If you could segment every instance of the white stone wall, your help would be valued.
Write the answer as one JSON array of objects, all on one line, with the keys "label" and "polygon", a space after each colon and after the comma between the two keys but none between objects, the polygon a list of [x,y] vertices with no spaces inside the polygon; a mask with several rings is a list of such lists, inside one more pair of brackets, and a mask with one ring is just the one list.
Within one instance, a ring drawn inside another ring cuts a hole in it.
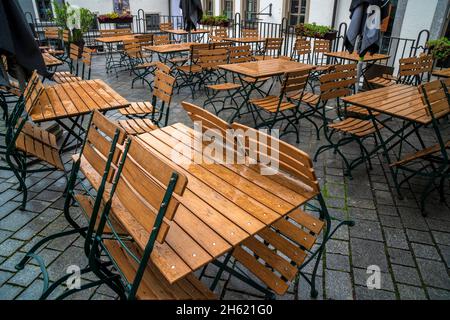
[{"label": "white stone wall", "polygon": [[[138,9],[143,9],[147,13],[159,13],[162,15],[169,15],[168,8],[168,0],[130,0],[130,9],[132,14],[137,14]],[[93,12],[97,12],[101,14],[108,13],[113,11],[113,0],[67,0],[71,4],[76,5],[87,8]],[[172,0],[173,6],[178,7],[179,1],[177,0]]]}]

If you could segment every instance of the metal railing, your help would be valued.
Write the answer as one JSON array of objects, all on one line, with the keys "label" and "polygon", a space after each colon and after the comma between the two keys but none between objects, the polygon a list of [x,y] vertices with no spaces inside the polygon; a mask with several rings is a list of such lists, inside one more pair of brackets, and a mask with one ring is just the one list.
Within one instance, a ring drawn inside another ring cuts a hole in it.
[{"label": "metal railing", "polygon": [[[180,29],[184,27],[183,16],[173,16],[154,14],[147,14],[140,8],[134,16],[130,24],[98,23],[97,18],[88,32],[84,34],[84,39],[87,46],[96,48],[100,53],[103,49],[103,45],[94,40],[100,35],[99,30],[105,30],[128,26],[135,33],[160,33],[159,27],[160,23],[164,23],[171,22],[175,28]],[[282,55],[290,55],[296,39],[295,25],[289,25],[289,21],[285,16],[280,24],[260,21],[243,19],[240,13],[236,13],[228,29],[229,35],[233,37],[240,37],[242,29],[257,29],[261,37],[275,37],[284,38],[284,42],[282,48]],[[419,33],[417,39],[410,39],[395,37],[384,37],[381,42],[381,53],[391,54],[391,58],[384,63],[389,66],[395,66],[399,59],[417,55],[428,50],[426,44],[431,36],[429,30],[424,30]],[[29,23],[33,24],[34,28],[39,39],[43,40],[44,36],[44,28],[50,26],[57,26],[55,22],[41,22],[33,17],[30,12],[26,12],[25,15]],[[348,28],[347,23],[343,23],[339,26],[336,39],[332,41],[332,51],[340,51],[344,50],[344,41]],[[211,27],[203,26],[199,27],[212,29]]]}]

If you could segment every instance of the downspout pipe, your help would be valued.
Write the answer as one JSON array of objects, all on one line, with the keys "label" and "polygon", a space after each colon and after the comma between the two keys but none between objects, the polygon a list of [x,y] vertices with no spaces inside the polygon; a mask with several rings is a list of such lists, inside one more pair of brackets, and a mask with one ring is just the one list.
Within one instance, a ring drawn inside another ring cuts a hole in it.
[{"label": "downspout pipe", "polygon": [[172,0],[168,0],[168,10],[169,10],[168,14],[169,18],[171,17],[172,3],[171,4]]},{"label": "downspout pipe", "polygon": [[331,26],[334,30],[335,28],[337,17],[337,12],[339,1],[340,0],[334,0],[334,5],[332,19],[332,24]]}]

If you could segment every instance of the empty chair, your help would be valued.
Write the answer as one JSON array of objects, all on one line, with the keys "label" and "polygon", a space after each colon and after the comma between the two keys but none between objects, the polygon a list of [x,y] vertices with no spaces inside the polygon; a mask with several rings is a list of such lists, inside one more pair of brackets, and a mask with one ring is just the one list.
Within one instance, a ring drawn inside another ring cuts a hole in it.
[{"label": "empty chair", "polygon": [[268,60],[281,57],[280,56],[283,42],[283,38],[266,38],[264,44],[264,46],[259,54],[255,56],[255,59],[260,60]]},{"label": "empty chair", "polygon": [[[175,78],[163,72],[158,70],[155,74],[154,86],[153,90],[152,103],[135,103],[131,110],[121,110],[121,113],[128,117],[135,116],[139,116],[143,118],[133,118],[126,120],[119,120],[118,125],[124,129],[129,135],[135,135],[145,133],[156,129],[160,126],[162,127],[167,126],[169,118],[170,106],[174,88]],[[139,112],[138,108],[142,109],[142,113],[136,113]],[[150,119],[145,117],[150,114]]]},{"label": "empty chair", "polygon": [[423,55],[418,57],[404,58],[399,60],[399,71],[397,77],[390,75],[386,74],[381,77],[377,77],[369,80],[369,85],[376,87],[386,87],[401,83],[402,84],[414,85],[418,85],[422,83],[425,76],[429,78],[433,68],[434,61],[432,55]]},{"label": "empty chair", "polygon": [[165,23],[160,23],[160,26],[159,24],[160,31],[165,31],[174,29],[173,27],[173,23],[171,22],[163,22]]},{"label": "empty chair", "polygon": [[[84,80],[88,80],[91,78],[92,58],[93,50],[85,46],[81,55],[81,59],[78,55],[79,51],[79,47],[74,44],[71,44],[70,47],[71,72],[64,71],[60,72],[55,72],[52,79],[54,81],[57,83],[61,83],[74,82]],[[81,61],[81,66],[79,65]]]},{"label": "empty chair", "polygon": [[165,34],[161,35],[154,35],[153,39],[153,43],[155,46],[162,45],[166,45],[171,43],[170,38],[168,34]]},{"label": "empty chair", "polygon": [[[310,69],[306,69],[302,71],[289,72],[285,74],[280,91],[279,96],[268,96],[258,99],[252,99],[248,102],[253,106],[252,111],[256,114],[255,118],[257,119],[256,128],[268,128],[270,132],[278,122],[287,121],[286,127],[280,129],[280,137],[293,132],[296,133],[297,143],[299,143],[299,132],[296,124],[297,116],[297,111],[300,105],[299,102],[294,103],[288,98],[293,95],[298,95],[301,102],[310,74]],[[288,131],[288,127],[292,127],[293,131]]]},{"label": "empty chair", "polygon": [[155,63],[147,61],[143,55],[141,42],[134,40],[130,40],[128,41],[124,41],[124,53],[127,58],[129,62],[130,68],[135,77],[132,79],[132,83],[131,87],[133,88],[136,81],[141,80],[142,83],[146,83],[151,87],[151,83],[146,77],[154,71],[155,67]]},{"label": "empty chair", "polygon": [[119,29],[107,29],[99,30],[100,36],[103,37],[109,37],[116,36],[129,35],[133,34],[132,30],[129,28],[121,28]]},{"label": "empty chair", "polygon": [[302,63],[310,64],[311,62],[312,48],[311,41],[300,37],[298,37],[295,42],[291,52],[291,55],[288,57],[283,56],[279,58],[287,59],[295,61]]},{"label": "empty chair", "polygon": [[259,37],[259,34],[257,29],[242,29],[241,34],[242,38],[254,38]]}]

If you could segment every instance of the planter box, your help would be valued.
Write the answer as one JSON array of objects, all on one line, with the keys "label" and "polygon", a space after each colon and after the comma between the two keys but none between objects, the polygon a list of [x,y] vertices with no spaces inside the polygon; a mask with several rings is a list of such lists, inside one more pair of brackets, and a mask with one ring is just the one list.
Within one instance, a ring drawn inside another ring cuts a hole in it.
[{"label": "planter box", "polygon": [[126,24],[130,24],[133,22],[133,18],[132,17],[130,18],[98,18],[99,23],[107,23]]},{"label": "planter box", "polygon": [[298,36],[315,38],[316,39],[322,39],[332,41],[336,40],[338,31],[331,31],[333,32],[329,32],[324,35],[321,35],[317,34],[313,36],[309,35],[307,35],[304,33],[300,32],[296,32],[297,37]]}]

